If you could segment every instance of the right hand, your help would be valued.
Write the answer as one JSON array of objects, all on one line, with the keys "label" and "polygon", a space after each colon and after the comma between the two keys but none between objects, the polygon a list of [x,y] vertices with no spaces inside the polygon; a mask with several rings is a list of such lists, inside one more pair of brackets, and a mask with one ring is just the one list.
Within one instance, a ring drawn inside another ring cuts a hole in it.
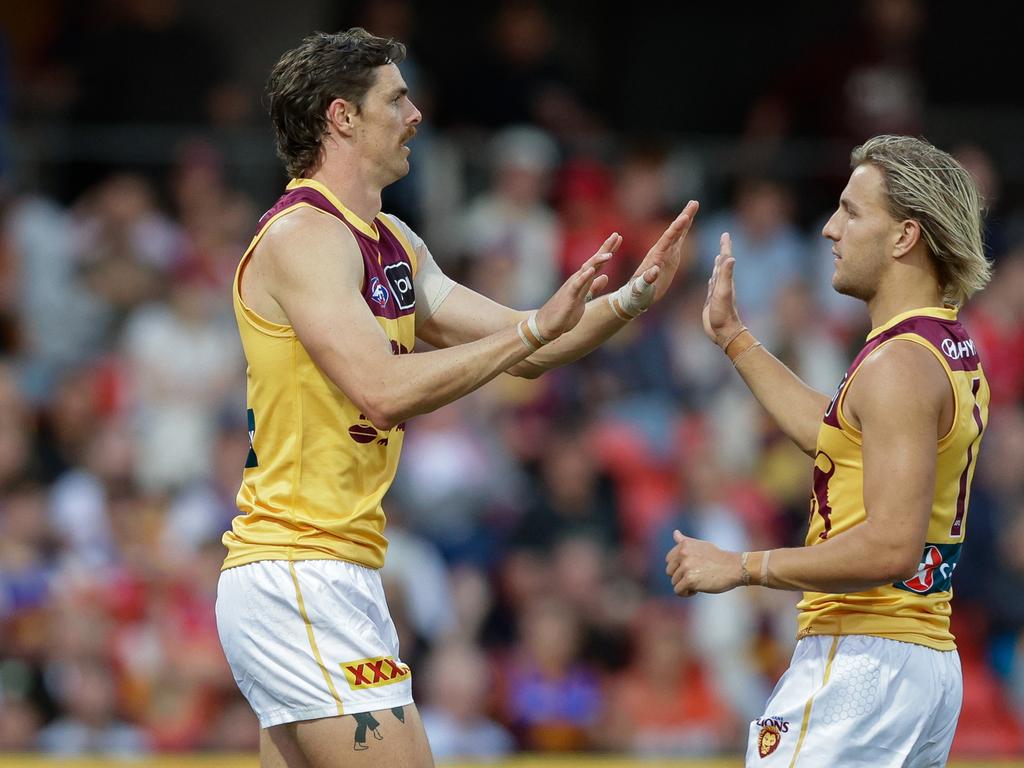
[{"label": "right hand", "polygon": [[586,261],[555,293],[537,312],[537,325],[545,340],[549,342],[554,340],[577,325],[584,314],[588,293],[597,293],[605,288],[608,280],[607,275],[598,275],[600,271],[612,257],[612,251],[605,249],[617,235],[612,235],[599,252]]},{"label": "right hand", "polygon": [[736,308],[733,275],[735,261],[731,252],[731,240],[728,233],[723,233],[720,242],[720,252],[716,257],[713,273],[708,282],[708,292],[702,315],[703,327],[709,338],[719,346],[735,335],[743,326]]}]

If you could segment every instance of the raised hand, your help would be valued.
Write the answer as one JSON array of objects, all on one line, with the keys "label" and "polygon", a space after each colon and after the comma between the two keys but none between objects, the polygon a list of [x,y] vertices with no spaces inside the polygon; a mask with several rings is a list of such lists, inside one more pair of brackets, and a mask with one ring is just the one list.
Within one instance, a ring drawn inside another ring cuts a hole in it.
[{"label": "raised hand", "polygon": [[723,233],[720,242],[720,252],[716,257],[713,272],[708,282],[708,292],[702,315],[703,327],[709,338],[720,346],[734,335],[743,327],[735,304],[735,295],[733,273],[735,262],[731,250],[731,240],[728,233]]},{"label": "raised hand", "polygon": [[[633,275],[633,279],[642,274],[649,283],[656,281],[656,289],[653,301],[658,301],[669,288],[680,265],[684,250],[683,244],[700,204],[692,199],[669,226],[650,250]],[[659,268],[657,272],[650,271],[655,267]]]},{"label": "raised hand", "polygon": [[699,592],[710,593],[721,593],[735,588],[741,583],[740,557],[736,553],[723,551],[709,542],[687,537],[677,530],[673,534],[676,543],[666,556],[666,574],[670,576],[675,594],[685,597],[691,596]]},{"label": "raised hand", "polygon": [[552,341],[578,324],[584,313],[588,296],[605,288],[608,280],[607,275],[600,275],[600,271],[611,258],[622,238],[616,234],[612,234],[601,248],[608,246],[609,250],[601,250],[585,262],[578,271],[571,275],[548,301],[537,312],[536,323],[545,341]]}]

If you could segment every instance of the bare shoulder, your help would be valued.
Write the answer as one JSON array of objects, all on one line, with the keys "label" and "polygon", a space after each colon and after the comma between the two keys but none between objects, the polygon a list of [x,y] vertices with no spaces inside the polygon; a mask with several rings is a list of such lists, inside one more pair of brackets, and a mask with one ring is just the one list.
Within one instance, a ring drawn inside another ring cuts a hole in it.
[{"label": "bare shoulder", "polygon": [[918,413],[922,415],[938,414],[951,396],[951,388],[942,366],[934,354],[918,343],[907,340],[896,339],[881,346],[862,363],[845,399],[850,413],[857,422],[867,416],[902,418]]},{"label": "bare shoulder", "polygon": [[[287,273],[302,267],[339,254],[358,254],[358,246],[353,235],[345,224],[332,216],[313,208],[301,208],[271,223],[257,248],[260,259],[266,261],[269,268]],[[302,254],[303,258],[296,259],[295,254]]]},{"label": "bare shoulder", "polygon": [[355,238],[344,223],[329,215],[312,208],[301,208],[273,222],[264,234],[252,255],[250,264],[243,274],[241,288],[244,300],[257,313],[271,321],[286,324],[294,324],[294,317],[299,305],[315,296],[329,294],[339,295],[352,290],[358,290],[363,278],[363,264]]}]

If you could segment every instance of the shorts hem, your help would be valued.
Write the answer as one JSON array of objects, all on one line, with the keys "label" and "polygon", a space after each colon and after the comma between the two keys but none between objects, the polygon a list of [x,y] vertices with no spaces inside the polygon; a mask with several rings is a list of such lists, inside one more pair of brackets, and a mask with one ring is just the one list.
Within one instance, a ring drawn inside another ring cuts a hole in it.
[{"label": "shorts hem", "polygon": [[344,702],[340,705],[344,713],[338,714],[339,705],[335,703],[317,707],[285,710],[279,709],[266,714],[257,714],[261,729],[265,729],[282,724],[336,717],[393,708],[414,703],[411,693],[407,695],[380,700],[370,700],[348,703]]}]

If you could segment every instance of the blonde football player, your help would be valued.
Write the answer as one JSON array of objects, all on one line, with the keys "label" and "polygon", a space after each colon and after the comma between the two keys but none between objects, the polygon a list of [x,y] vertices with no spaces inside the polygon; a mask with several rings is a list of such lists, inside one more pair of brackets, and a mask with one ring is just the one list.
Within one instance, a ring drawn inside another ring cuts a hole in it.
[{"label": "blonde football player", "polygon": [[799,605],[798,640],[792,663],[769,699],[762,717],[750,725],[747,766],[944,767],[963,698],[961,668],[949,624],[952,581],[965,533],[970,490],[988,412],[989,390],[975,345],[957,318],[958,307],[989,280],[990,268],[982,249],[979,197],[971,176],[949,155],[914,137],[878,136],[853,150],[851,178],[822,234],[834,242],[834,289],[865,301],[873,329],[832,398],[809,388],[763,347],[740,322],[733,300],[734,260],[728,235],[723,235],[704,310],[704,331],[725,351],[753,393],[791,439],[814,460],[809,529],[805,547],[741,553],[726,552],[676,532],[667,567],[677,594],[715,593],[750,584],[805,592]]}]

